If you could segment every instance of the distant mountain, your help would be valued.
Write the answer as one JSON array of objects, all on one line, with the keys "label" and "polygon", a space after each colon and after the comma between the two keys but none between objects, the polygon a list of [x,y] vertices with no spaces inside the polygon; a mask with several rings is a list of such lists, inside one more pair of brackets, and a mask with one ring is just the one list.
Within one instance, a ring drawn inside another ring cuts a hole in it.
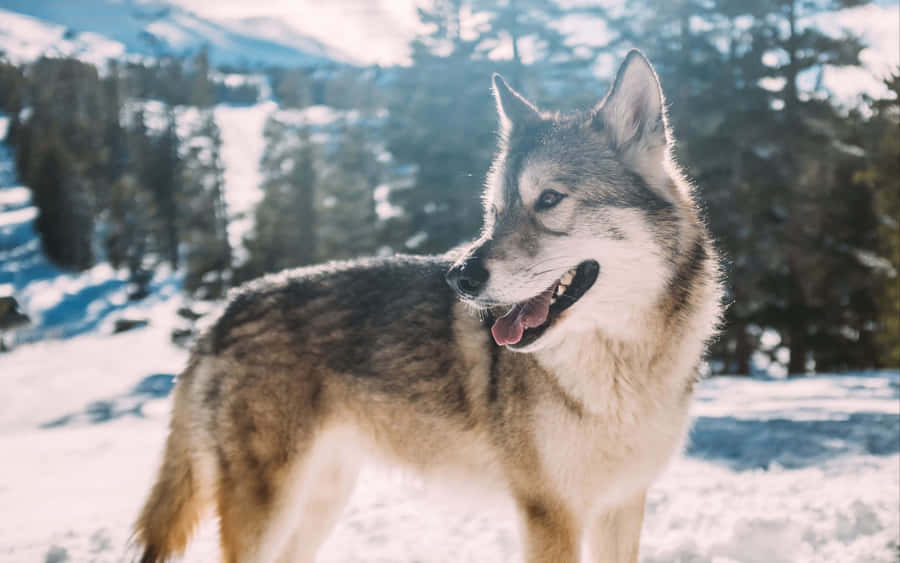
[{"label": "distant mountain", "polygon": [[206,19],[178,6],[162,0],[0,0],[0,48],[15,59],[32,58],[45,54],[69,54],[91,59],[118,57],[127,54],[148,56],[177,55],[195,51],[204,46],[208,47],[214,63],[251,67],[263,65],[312,66],[348,61],[347,57],[311,38],[305,37],[275,19],[260,18],[222,22]]},{"label": "distant mountain", "polygon": [[305,52],[318,54],[331,60],[350,63],[356,62],[352,56],[330,45],[326,45],[310,36],[305,35],[295,27],[275,17],[248,17],[244,18],[214,20],[220,25],[237,32],[283,45]]}]

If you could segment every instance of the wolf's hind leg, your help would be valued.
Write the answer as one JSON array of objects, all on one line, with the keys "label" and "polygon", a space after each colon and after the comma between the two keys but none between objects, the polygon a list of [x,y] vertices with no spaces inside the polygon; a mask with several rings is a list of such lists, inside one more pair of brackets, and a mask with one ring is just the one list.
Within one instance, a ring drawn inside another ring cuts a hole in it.
[{"label": "wolf's hind leg", "polygon": [[589,524],[587,530],[590,561],[594,563],[638,563],[639,546],[645,506],[646,491],[642,491],[617,508],[598,514]]},{"label": "wolf's hind leg", "polygon": [[569,511],[561,503],[540,497],[526,496],[517,499],[524,543],[523,549],[525,563],[542,563],[546,562],[563,563],[576,563],[578,559],[579,535],[574,519]]},{"label": "wolf's hind leg", "polygon": [[[303,486],[292,500],[297,516],[293,524],[293,532],[283,548],[279,563],[312,563],[320,546],[329,535],[340,516],[356,485],[360,464],[360,457],[346,450],[346,443],[339,449],[334,449],[327,443],[318,448],[314,455],[309,459]],[[337,439],[333,437],[324,440]]]},{"label": "wolf's hind leg", "polygon": [[218,494],[218,506],[223,562],[230,563],[312,562],[319,545],[328,534],[353,490],[359,470],[359,456],[346,454],[347,444],[329,432],[324,432],[312,444],[293,456],[291,460],[274,470],[258,467],[255,476],[244,472],[245,479],[222,479]]},{"label": "wolf's hind leg", "polygon": [[[237,475],[225,474],[221,480],[216,495],[222,557],[223,563],[269,563],[275,560],[292,532],[294,514],[289,510],[290,492],[296,471],[303,463],[302,455],[299,458],[274,470],[262,467],[252,467],[256,472],[250,472],[251,467],[246,467]],[[229,470],[234,468],[240,463],[232,458]]]}]

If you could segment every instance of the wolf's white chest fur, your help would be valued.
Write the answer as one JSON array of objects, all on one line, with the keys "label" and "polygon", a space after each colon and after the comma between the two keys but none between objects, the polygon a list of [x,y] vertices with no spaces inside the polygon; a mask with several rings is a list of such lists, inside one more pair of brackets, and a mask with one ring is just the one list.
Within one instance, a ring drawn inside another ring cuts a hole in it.
[{"label": "wolf's white chest fur", "polygon": [[574,509],[584,514],[606,507],[613,507],[646,488],[681,444],[687,426],[689,399],[686,392],[692,366],[678,362],[654,369],[651,350],[641,354],[587,337],[572,338],[571,343],[539,356],[542,364],[555,374],[562,389],[585,408],[581,416],[555,401],[548,401],[536,408],[536,436],[542,462],[558,491]]}]

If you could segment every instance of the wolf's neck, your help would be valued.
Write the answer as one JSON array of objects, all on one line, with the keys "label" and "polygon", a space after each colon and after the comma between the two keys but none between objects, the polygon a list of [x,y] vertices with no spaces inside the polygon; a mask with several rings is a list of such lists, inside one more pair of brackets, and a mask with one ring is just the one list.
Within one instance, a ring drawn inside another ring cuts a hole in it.
[{"label": "wolf's neck", "polygon": [[535,352],[538,362],[556,377],[562,386],[589,409],[604,409],[611,396],[621,396],[622,392],[651,393],[661,401],[668,396],[680,401],[694,379],[708,339],[714,334],[720,311],[720,289],[714,254],[704,238],[697,241],[702,247],[694,246],[684,255],[682,262],[656,306],[629,319],[630,326],[621,331],[599,329],[571,334],[554,346]]}]

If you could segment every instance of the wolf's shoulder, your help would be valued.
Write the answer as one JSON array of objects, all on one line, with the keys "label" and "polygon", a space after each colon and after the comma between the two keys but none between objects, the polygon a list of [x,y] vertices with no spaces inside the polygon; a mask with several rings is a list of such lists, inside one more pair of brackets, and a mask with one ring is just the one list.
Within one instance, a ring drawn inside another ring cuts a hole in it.
[{"label": "wolf's shoulder", "polygon": [[318,265],[285,270],[250,281],[232,290],[211,327],[213,335],[223,336],[236,326],[266,318],[293,316],[304,318],[309,322],[322,322],[322,313],[329,313],[329,317],[346,313],[354,317],[365,314],[387,315],[427,307],[447,308],[456,298],[443,278],[452,263],[446,255],[428,256],[396,255],[392,256],[330,262]]}]

